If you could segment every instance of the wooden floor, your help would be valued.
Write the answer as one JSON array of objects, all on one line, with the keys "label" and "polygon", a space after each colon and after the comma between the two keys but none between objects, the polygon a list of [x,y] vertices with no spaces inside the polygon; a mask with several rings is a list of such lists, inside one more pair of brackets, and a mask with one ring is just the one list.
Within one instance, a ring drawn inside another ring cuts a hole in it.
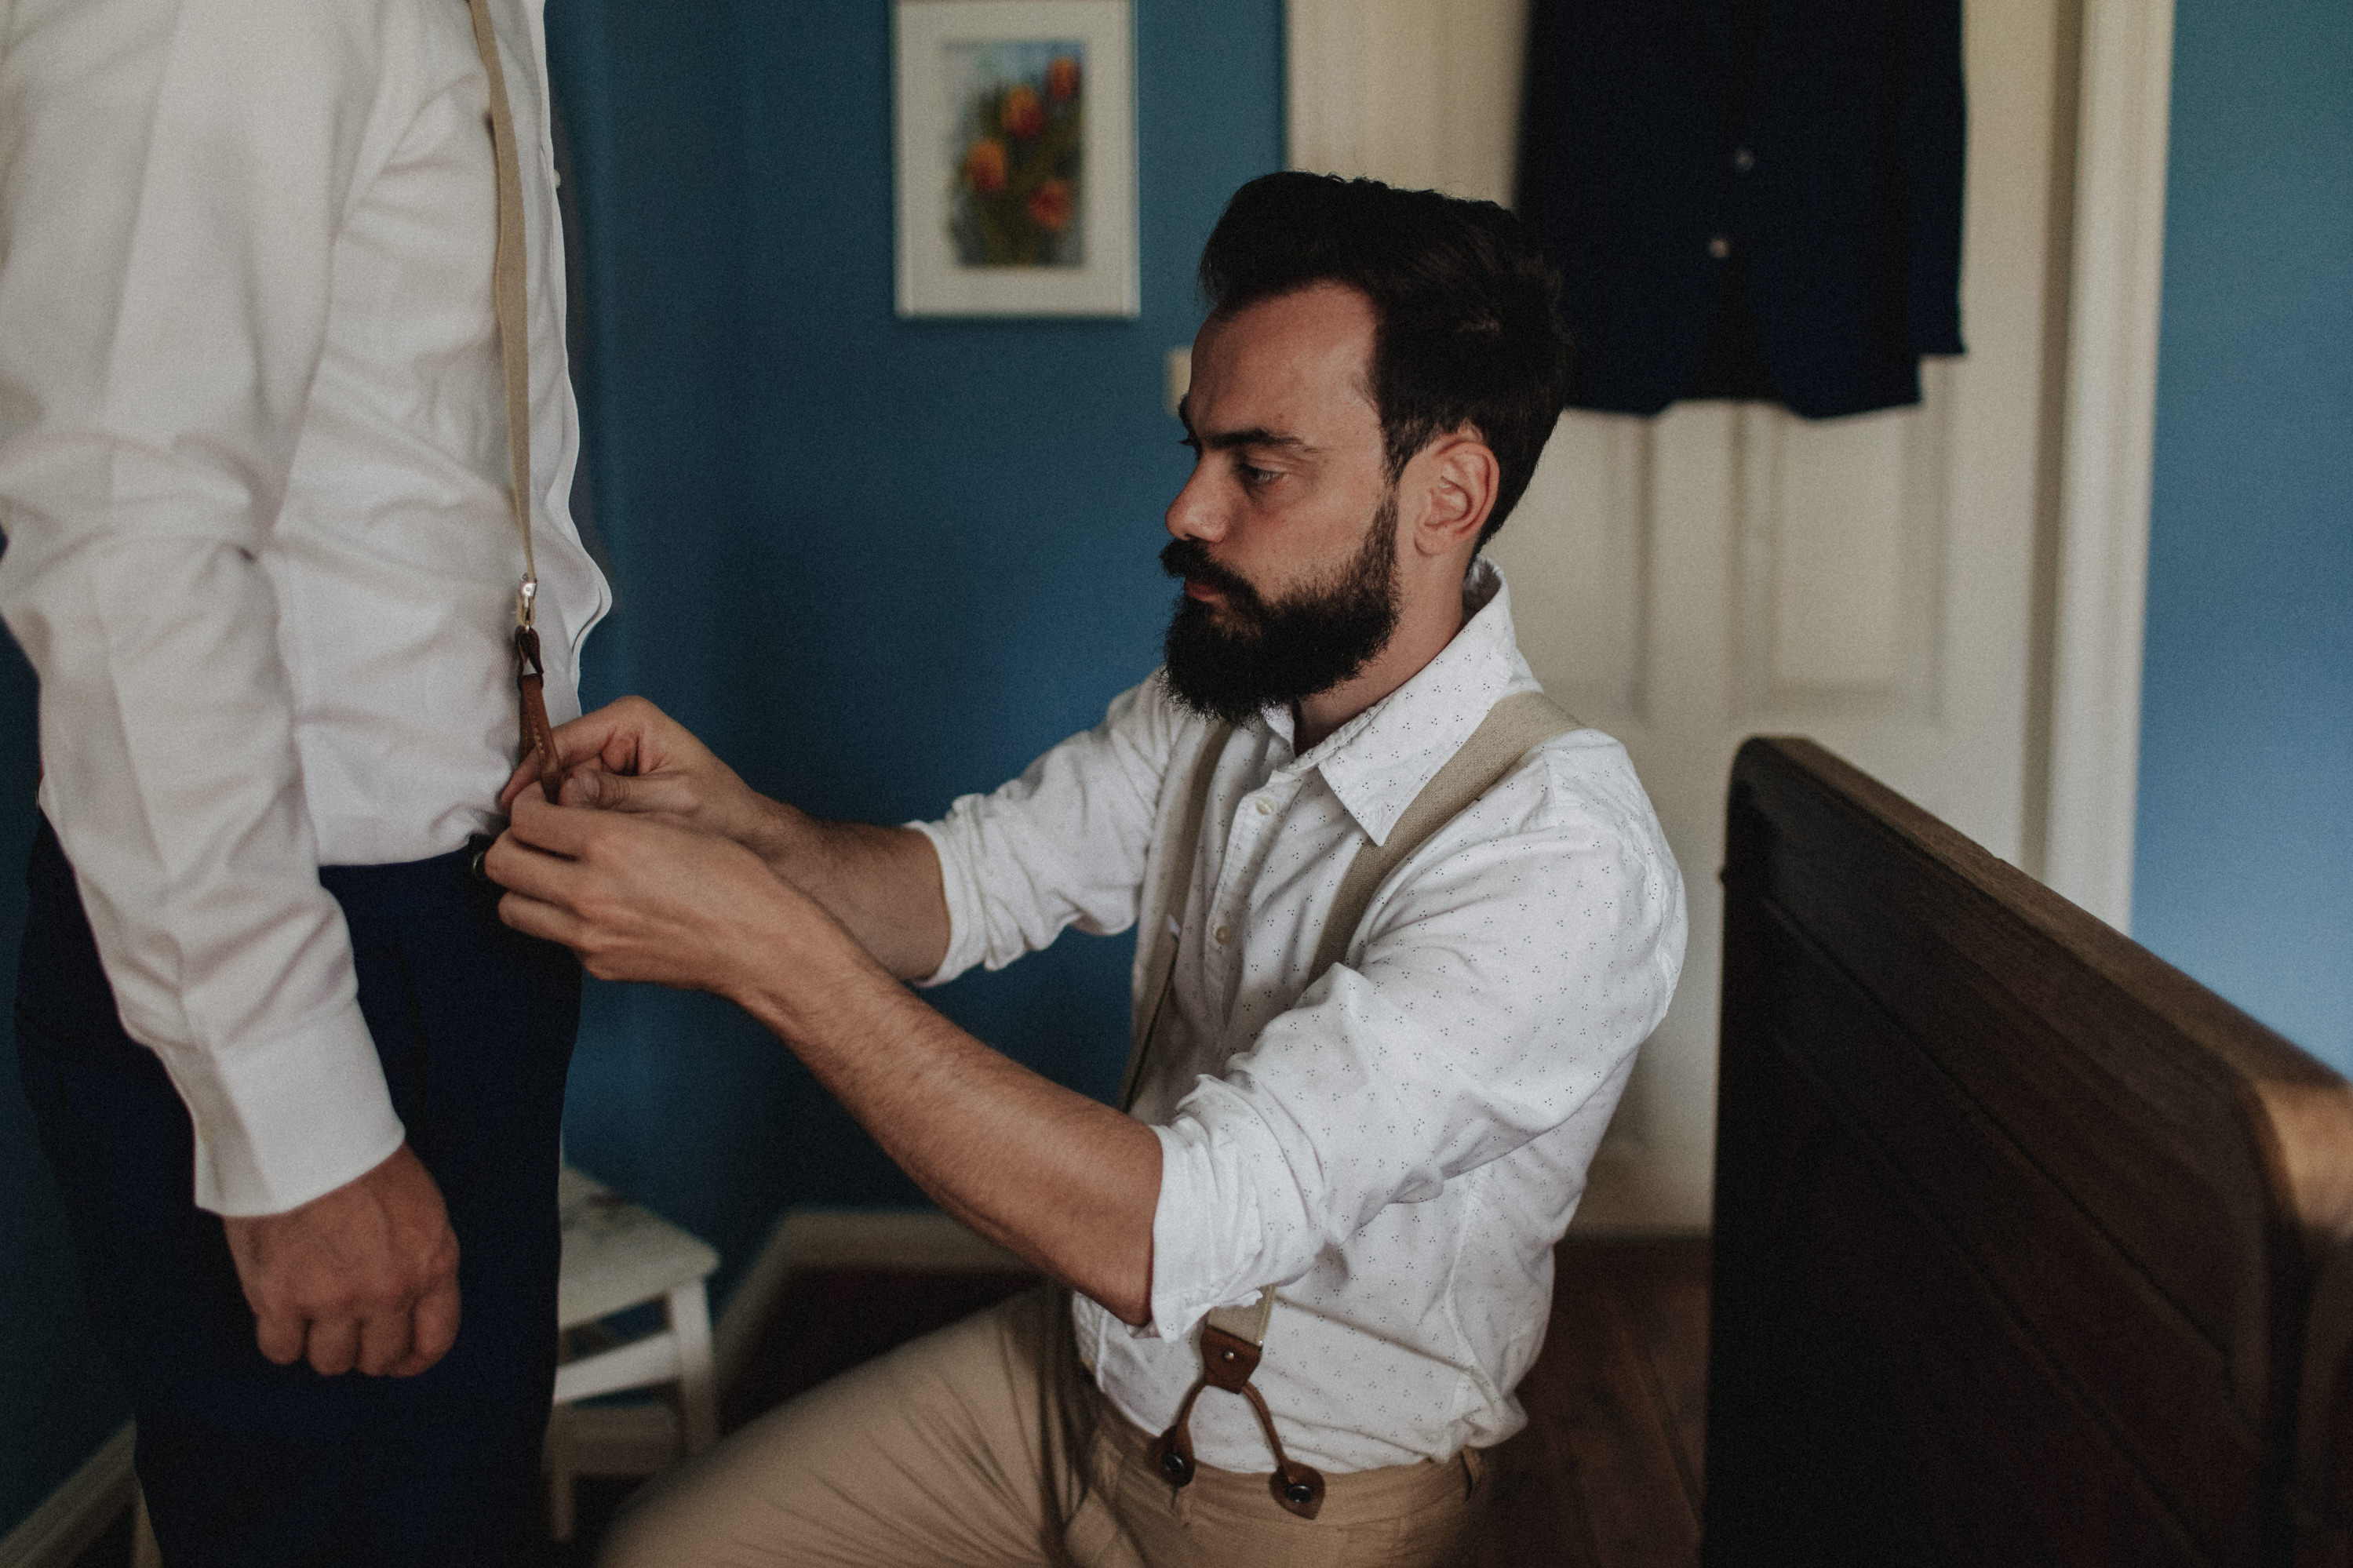
[{"label": "wooden floor", "polygon": [[1705,1241],[1572,1241],[1556,1252],[1556,1285],[1550,1327],[1543,1352],[1518,1392],[1530,1415],[1529,1427],[1494,1450],[1493,1536],[1482,1544],[1479,1568],[1690,1568],[1697,1560],[1704,1443],[1707,1304],[1707,1250]]},{"label": "wooden floor", "polygon": [[[1493,1455],[1493,1510],[1476,1568],[1689,1568],[1696,1563],[1704,1427],[1707,1262],[1705,1241],[1578,1240],[1559,1249],[1554,1309],[1545,1350],[1520,1390],[1530,1426]],[[791,1283],[736,1386],[723,1392],[723,1426],[733,1426],[883,1350],[1000,1300],[1035,1281],[1024,1275],[935,1275],[844,1270],[806,1276]]]}]

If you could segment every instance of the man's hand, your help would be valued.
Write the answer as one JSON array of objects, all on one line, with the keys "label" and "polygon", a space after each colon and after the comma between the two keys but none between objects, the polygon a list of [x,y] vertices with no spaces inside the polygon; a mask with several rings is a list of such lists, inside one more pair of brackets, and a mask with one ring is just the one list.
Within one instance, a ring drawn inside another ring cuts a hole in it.
[{"label": "man's hand", "polygon": [[[556,729],[554,735],[559,764],[565,772],[560,795],[563,804],[649,816],[733,839],[763,853],[762,841],[773,836],[775,804],[757,795],[688,731],[647,700],[629,696]],[[528,757],[501,793],[500,807],[507,812],[538,775]]]},{"label": "man's hand", "polygon": [[228,1246],[256,1321],[256,1340],[264,1356],[283,1366],[306,1357],[316,1373],[332,1377],[355,1368],[369,1375],[412,1376],[434,1365],[454,1343],[460,1318],[457,1241],[434,1180],[406,1144],[363,1175],[284,1215],[223,1218]]},{"label": "man's hand", "polygon": [[527,792],[512,800],[510,829],[491,847],[484,864],[491,879],[509,890],[500,904],[501,918],[516,931],[571,946],[596,977],[707,991],[734,999],[780,956],[816,942],[854,951],[854,941],[799,890],[773,873],[754,853],[731,839],[678,826],[672,816],[616,815],[553,805]]},{"label": "man's hand", "polygon": [[[555,730],[563,805],[670,825],[729,840],[750,851],[773,877],[808,899],[895,976],[911,980],[936,970],[947,950],[951,924],[937,857],[921,833],[909,829],[816,820],[797,808],[758,794],[677,722],[642,698],[626,698]],[[531,934],[564,941],[580,951],[592,973],[616,978],[598,963],[623,964],[617,947],[600,953],[533,917],[507,922]],[[528,802],[536,802],[535,770],[527,759],[501,792],[499,804],[520,824]],[[508,879],[518,862],[494,853],[485,868],[500,884],[546,902],[558,902]],[[571,844],[536,843],[528,833],[520,836],[525,846],[567,860],[581,858]],[[716,990],[702,982],[632,973],[628,977]],[[567,883],[566,899],[582,888]],[[534,823],[551,819],[533,811]]]}]

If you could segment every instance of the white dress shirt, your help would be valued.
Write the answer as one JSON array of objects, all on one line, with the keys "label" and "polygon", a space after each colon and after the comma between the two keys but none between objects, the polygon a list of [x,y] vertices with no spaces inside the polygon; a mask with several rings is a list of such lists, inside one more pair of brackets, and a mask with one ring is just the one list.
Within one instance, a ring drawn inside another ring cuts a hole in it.
[{"label": "white dress shirt", "polygon": [[[517,751],[511,607],[523,558],[509,509],[507,438],[491,284],[496,205],[487,79],[460,0],[0,0],[0,610],[39,674],[43,805],[72,862],[127,1031],[159,1053],[196,1126],[195,1200],[225,1215],[283,1211],[370,1169],[402,1140],[356,998],[347,928],[315,867],[407,861],[451,850],[488,825]],[[565,511],[578,444],[563,341],[564,288],[539,4],[491,0],[523,165],[533,419],[533,508],[550,717],[576,715],[577,650],[609,598]]]},{"label": "white dress shirt", "polygon": [[[1545,741],[1383,881],[1343,959],[1311,986],[1308,971],[1341,878],[1362,841],[1382,841],[1409,805],[1502,697],[1537,687],[1516,647],[1502,578],[1482,562],[1466,583],[1467,625],[1412,680],[1300,756],[1286,710],[1272,709],[1231,732],[1217,765],[1186,902],[1172,1005],[1133,1106],[1163,1144],[1148,1330],[1132,1332],[1083,1297],[1074,1313],[1080,1351],[1110,1401],[1141,1429],[1164,1430],[1201,1367],[1192,1331],[1208,1310],[1282,1286],[1255,1380],[1292,1456],[1338,1473],[1451,1455],[1506,1438],[1525,1422],[1513,1391],[1540,1349],[1548,1314],[1553,1256],[1640,1044],[1663,1016],[1681,964],[1686,930],[1681,876],[1621,746],[1590,729]],[[1176,835],[1209,723],[1177,705],[1158,676],[1115,700],[1100,727],[1063,742],[993,795],[965,797],[927,832],[942,858],[953,935],[936,983],[977,963],[998,968],[1072,925],[1092,932],[1162,929],[1167,911],[1139,909]],[[1191,1416],[1197,1455],[1219,1468],[1262,1473],[1271,1458],[1242,1399],[1209,1390]],[[1140,942],[1134,1003],[1143,1010],[1153,942]]]}]

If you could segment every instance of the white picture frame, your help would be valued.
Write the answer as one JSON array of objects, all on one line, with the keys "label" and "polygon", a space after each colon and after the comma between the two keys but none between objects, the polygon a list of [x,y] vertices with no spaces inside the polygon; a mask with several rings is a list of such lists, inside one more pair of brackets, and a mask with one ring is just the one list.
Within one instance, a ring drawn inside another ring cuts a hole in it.
[{"label": "white picture frame", "polygon": [[1140,311],[1133,16],[1130,0],[893,0],[897,312],[902,317],[1138,317]]}]

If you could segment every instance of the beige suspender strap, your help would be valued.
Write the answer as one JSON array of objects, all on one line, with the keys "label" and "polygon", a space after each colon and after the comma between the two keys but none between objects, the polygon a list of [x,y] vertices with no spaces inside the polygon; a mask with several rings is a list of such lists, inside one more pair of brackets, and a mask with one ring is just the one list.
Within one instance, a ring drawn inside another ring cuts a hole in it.
[{"label": "beige suspender strap", "polygon": [[489,79],[490,117],[496,167],[497,237],[493,277],[493,302],[501,348],[511,465],[512,519],[524,550],[525,572],[517,605],[518,625],[530,626],[536,588],[529,501],[533,483],[529,444],[531,418],[528,354],[526,247],[519,153],[500,55],[486,0],[469,0],[474,38]]},{"label": "beige suspender strap", "polygon": [[472,31],[488,79],[490,119],[496,174],[497,236],[493,268],[493,304],[501,346],[508,432],[512,519],[522,546],[524,570],[515,601],[522,752],[540,757],[542,791],[553,802],[562,779],[543,697],[543,672],[534,619],[537,582],[531,525],[532,465],[530,453],[531,402],[527,309],[527,264],[520,154],[499,49],[486,0],[469,0]]},{"label": "beige suspender strap", "polygon": [[1189,888],[1210,789],[1232,726],[1215,723],[1198,757],[1171,852],[1162,858],[1161,872],[1169,891],[1158,900],[1146,900],[1146,913],[1156,901],[1166,922],[1162,932],[1142,932],[1139,939],[1155,942],[1155,956],[1146,991],[1154,999],[1149,1010],[1137,1019],[1117,1101],[1123,1112],[1131,1109],[1147,1055],[1169,1008],[1176,954],[1180,945],[1187,891]]},{"label": "beige suspender strap", "polygon": [[1418,794],[1381,843],[1362,846],[1345,873],[1322,931],[1307,984],[1311,985],[1344,956],[1376,890],[1388,877],[1439,829],[1482,796],[1537,743],[1582,726],[1540,691],[1527,691],[1498,700],[1471,736]]},{"label": "beige suspender strap", "polygon": [[[1361,847],[1345,874],[1320,936],[1309,986],[1344,955],[1381,883],[1438,830],[1484,795],[1538,743],[1581,725],[1538,690],[1502,699],[1401,814],[1384,843]],[[1179,1488],[1188,1484],[1196,1468],[1189,1436],[1189,1412],[1203,1388],[1214,1386],[1242,1395],[1250,1403],[1276,1462],[1269,1484],[1276,1501],[1288,1511],[1313,1520],[1323,1502],[1324,1479],[1313,1468],[1290,1459],[1281,1445],[1270,1411],[1250,1380],[1259,1363],[1277,1295],[1269,1285],[1248,1305],[1215,1309],[1205,1316],[1201,1338],[1204,1372],[1183,1399],[1176,1419],[1155,1444],[1155,1456],[1166,1478]],[[1176,945],[1171,942],[1156,988],[1157,997],[1131,1056],[1121,1104],[1129,1104],[1150,1042],[1169,1003]],[[1200,763],[1180,840],[1182,875],[1189,876],[1219,745]],[[1181,930],[1181,909],[1171,917]]]}]

